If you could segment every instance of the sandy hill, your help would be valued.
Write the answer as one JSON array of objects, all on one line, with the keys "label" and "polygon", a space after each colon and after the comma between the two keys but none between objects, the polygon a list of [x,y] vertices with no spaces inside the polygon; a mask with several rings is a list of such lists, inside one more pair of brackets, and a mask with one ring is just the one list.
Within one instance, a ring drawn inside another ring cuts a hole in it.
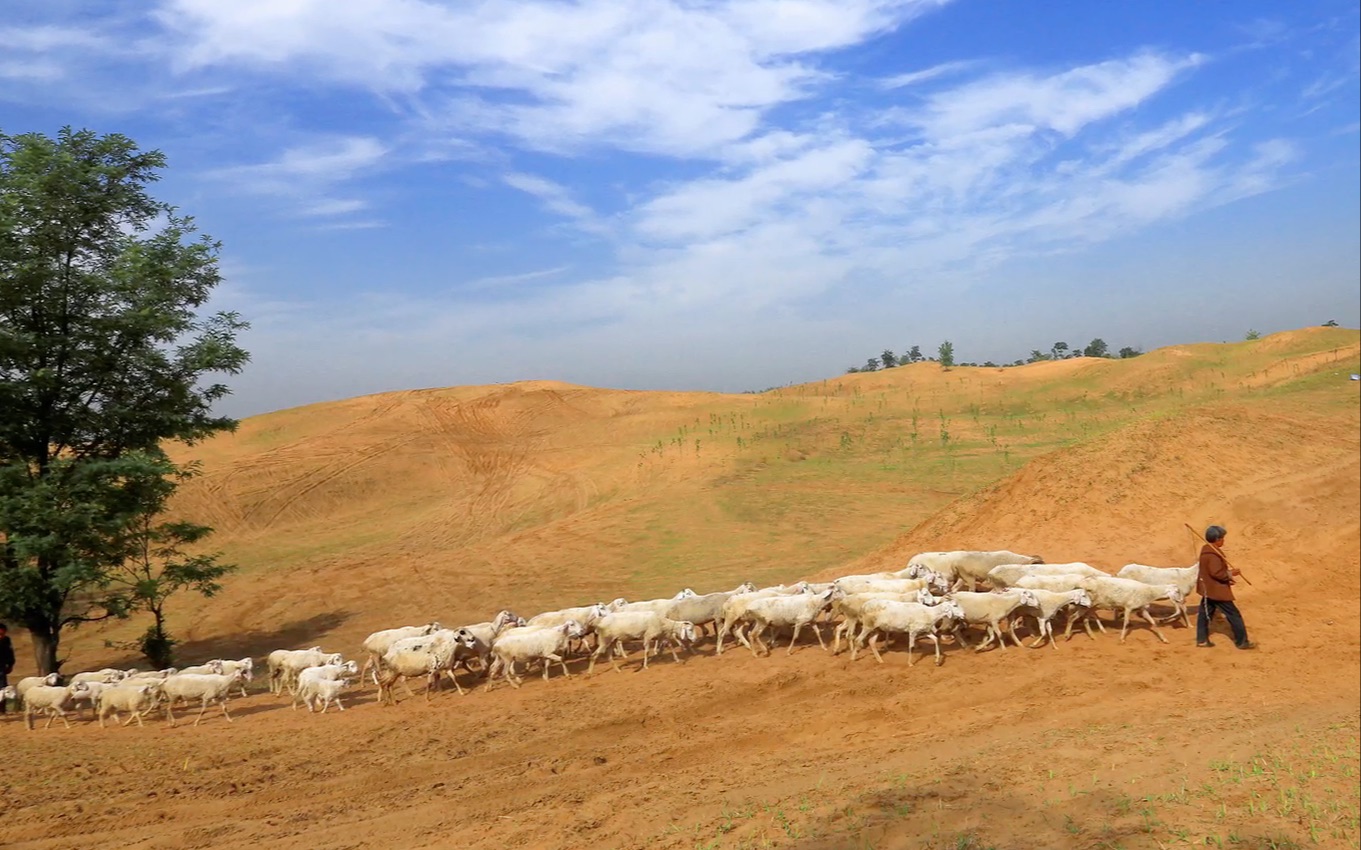
[{"label": "sandy hill", "polygon": [[[1227,523],[1231,555],[1254,582],[1239,594],[1262,651],[1194,650],[1186,631],[1169,627],[1166,646],[1142,628],[1127,641],[1075,639],[1056,650],[950,653],[943,668],[832,658],[813,648],[760,660],[743,652],[657,665],[647,673],[529,683],[522,689],[380,709],[365,702],[336,720],[282,712],[268,696],[251,697],[237,722],[166,734],[158,724],[100,737],[98,728],[14,738],[20,759],[81,768],[42,790],[5,792],[15,847],[75,846],[91,832],[147,846],[439,846],[455,837],[469,847],[1156,847],[1236,836],[1244,846],[1357,846],[1358,576],[1361,572],[1361,427],[1357,331],[1312,328],[1238,344],[1174,346],[1127,361],[1080,359],[1003,370],[919,365],[745,395],[611,391],[544,382],[390,393],[246,419],[238,432],[185,451],[205,469],[176,507],[218,527],[214,543],[243,568],[216,600],[179,602],[171,625],[193,658],[320,643],[351,651],[370,630],[403,622],[476,620],[505,605],[525,613],[621,595],[634,597],[898,566],[917,550],[1002,547],[1106,566],[1189,563],[1195,548],[1182,524]],[[127,659],[101,645],[138,630],[127,624],[69,639],[74,668]],[[137,774],[138,799],[128,798],[123,765]]]}]

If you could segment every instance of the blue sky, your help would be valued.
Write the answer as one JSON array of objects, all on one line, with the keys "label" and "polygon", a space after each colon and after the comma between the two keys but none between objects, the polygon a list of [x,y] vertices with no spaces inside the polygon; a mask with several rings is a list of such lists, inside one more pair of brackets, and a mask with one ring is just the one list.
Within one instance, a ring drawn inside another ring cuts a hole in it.
[{"label": "blue sky", "polygon": [[1356,327],[1361,243],[1357,5],[1353,2],[984,3],[979,0],[634,0],[630,2],[370,0],[170,0],[133,4],[49,0],[19,4],[0,25],[0,131],[53,133],[64,124],[127,134],[171,161],[156,191],[224,243],[219,308],[238,310],[254,325],[244,340],[254,359],[225,408],[236,415],[390,389],[545,378],[620,388],[746,390],[828,376],[883,350],[952,341],[959,360],[1011,360],[1060,340],[1079,345],[1099,335],[1114,347],[1225,340],[1334,319]]}]

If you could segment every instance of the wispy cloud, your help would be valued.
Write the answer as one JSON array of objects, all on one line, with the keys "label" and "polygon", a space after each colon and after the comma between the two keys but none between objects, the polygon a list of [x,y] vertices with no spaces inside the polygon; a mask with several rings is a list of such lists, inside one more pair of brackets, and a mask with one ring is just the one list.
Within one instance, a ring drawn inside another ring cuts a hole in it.
[{"label": "wispy cloud", "polygon": [[341,137],[320,140],[288,148],[275,160],[256,164],[227,167],[209,172],[207,176],[229,187],[233,191],[276,197],[285,202],[296,215],[322,217],[344,216],[365,210],[369,205],[361,199],[330,197],[330,191],[381,163],[389,148],[372,137]]},{"label": "wispy cloud", "polygon": [[909,87],[965,71],[974,66],[976,63],[965,61],[952,61],[939,64],[917,71],[903,73],[883,78],[878,81],[880,87],[886,89],[896,89]]}]

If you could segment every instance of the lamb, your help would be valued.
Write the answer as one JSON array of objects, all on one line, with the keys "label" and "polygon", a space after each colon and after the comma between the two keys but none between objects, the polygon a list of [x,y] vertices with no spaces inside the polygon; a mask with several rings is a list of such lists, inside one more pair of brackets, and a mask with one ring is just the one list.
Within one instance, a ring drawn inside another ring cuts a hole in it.
[{"label": "lamb", "polygon": [[100,727],[105,729],[105,719],[108,714],[113,714],[116,723],[119,719],[119,711],[130,711],[129,717],[121,724],[127,726],[135,718],[140,726],[144,726],[142,716],[158,707],[160,698],[160,684],[147,682],[139,683],[120,682],[102,689],[97,702],[97,712]]},{"label": "lamb", "polygon": [[[984,624],[987,628],[987,640],[975,647],[975,652],[987,648],[995,638],[1000,648],[1005,651],[1005,638],[1001,630],[1000,621],[1022,606],[1038,608],[1039,602],[1030,589],[1015,589],[1002,592],[971,592],[961,591],[950,594],[946,599],[956,604],[963,613],[957,633],[964,645],[969,646],[962,633],[968,625]],[[1014,621],[1008,623],[1008,630],[1017,647],[1021,645],[1014,632]]]},{"label": "lamb", "polygon": [[755,600],[747,606],[746,617],[753,625],[747,636],[738,638],[752,651],[754,657],[757,653],[754,644],[760,644],[765,655],[769,657],[770,649],[761,639],[767,628],[774,626],[792,626],[793,632],[786,654],[791,655],[799,632],[806,625],[811,626],[822,648],[827,647],[815,618],[830,607],[834,599],[843,595],[835,585],[823,593],[771,597]]},{"label": "lamb", "polygon": [[23,696],[25,724],[29,730],[34,730],[33,715],[39,713],[48,714],[48,720],[43,729],[49,728],[56,717],[60,716],[66,728],[70,728],[70,724],[66,717],[66,712],[74,707],[76,698],[90,687],[84,682],[68,686],[56,686],[41,684],[29,687]]},{"label": "lamb", "polygon": [[[1147,609],[1153,602],[1166,599],[1178,605],[1184,602],[1184,596],[1176,585],[1156,586],[1126,578],[1107,577],[1103,578],[1083,578],[1080,587],[1088,592],[1092,600],[1091,611],[1101,608],[1124,612],[1120,643],[1125,642],[1129,624],[1130,613],[1137,610],[1145,619],[1161,642],[1169,642],[1157,627],[1157,621]],[[1065,631],[1065,638],[1070,639],[1075,617],[1069,621]]]},{"label": "lamb", "polygon": [[[465,627],[456,630],[442,629],[425,637],[407,638],[394,643],[379,666],[380,671],[387,663],[386,658],[408,652],[425,653],[438,657],[432,662],[438,666],[428,682],[427,697],[438,682],[438,676],[441,671],[453,682],[461,696],[464,692],[455,675],[455,671],[460,665],[470,670],[469,661],[474,658],[484,659],[490,648]],[[408,667],[415,667],[417,662],[409,659],[401,663]],[[401,678],[409,696],[413,695],[403,676]]]},{"label": "lamb", "polygon": [[[1195,588],[1199,575],[1199,563],[1179,568],[1157,567],[1131,563],[1124,566],[1117,572],[1116,577],[1127,578],[1153,585],[1175,585],[1184,597],[1189,597]],[[1179,614],[1185,626],[1190,627],[1189,619],[1184,602],[1176,605],[1177,611],[1173,616],[1165,619],[1171,619]]]},{"label": "lamb", "polygon": [[437,621],[421,626],[407,626],[381,630],[366,637],[361,646],[367,655],[363,668],[360,673],[360,678],[378,663],[381,658],[390,648],[392,644],[401,639],[428,635],[443,628]]},{"label": "lamb", "polygon": [[324,679],[308,681],[299,685],[299,689],[308,708],[309,713],[313,712],[317,703],[321,704],[321,713],[325,713],[330,704],[334,702],[343,713],[345,709],[339,695],[350,683],[350,678],[340,678],[338,679]]},{"label": "lamb", "polygon": [[733,590],[713,593],[686,598],[675,602],[663,612],[662,616],[672,620],[691,622],[703,634],[705,626],[712,626],[716,635],[718,628],[718,620],[721,616],[723,604],[730,598],[739,593],[753,592],[757,589],[748,581]]},{"label": "lamb", "polygon": [[617,672],[621,670],[613,651],[628,640],[641,640],[643,647],[643,660],[642,669],[647,669],[649,657],[653,654],[653,644],[667,643],[674,660],[679,664],[679,657],[675,650],[676,644],[687,645],[696,640],[697,630],[692,622],[675,620],[650,611],[618,611],[601,618],[596,624],[597,646],[591,656],[586,675],[591,674],[597,661],[601,655],[609,654],[611,664]]},{"label": "lamb", "polygon": [[307,704],[308,698],[304,695],[309,692],[309,687],[317,682],[355,677],[361,674],[357,661],[351,660],[340,664],[332,664],[309,667],[299,672],[297,683],[297,689],[290,707],[294,709],[300,699]]},{"label": "lamb", "polygon": [[[908,666],[914,666],[913,654],[917,637],[922,636],[933,642],[937,667],[943,663],[937,631],[941,624],[963,618],[964,613],[960,606],[952,600],[947,599],[937,605],[928,606],[917,603],[888,600],[873,600],[866,602],[862,611],[865,628],[865,634],[869,634],[869,646],[878,663],[884,662],[877,648],[877,641],[880,631],[886,634],[905,633],[908,637]],[[852,660],[856,659],[858,642],[852,642]]]},{"label": "lamb", "polygon": [[977,582],[986,578],[988,571],[993,567],[1005,564],[1038,564],[1044,561],[1038,556],[1020,554],[1006,550],[989,551],[958,551],[921,553],[910,559],[908,567],[929,568],[945,576],[958,590],[966,581],[971,591],[976,589]]},{"label": "lamb", "polygon": [[566,677],[570,675],[562,656],[571,641],[584,637],[587,633],[587,627],[578,621],[569,620],[561,625],[546,627],[527,626],[507,629],[492,643],[493,673],[488,679],[484,690],[490,691],[494,683],[495,668],[499,668],[507,681],[514,687],[519,688],[520,684],[515,674],[515,665],[522,661],[543,660],[543,679],[548,680],[551,662],[559,662]]},{"label": "lamb", "polygon": [[72,693],[72,708],[79,718],[81,711],[81,704],[88,704],[91,710],[91,720],[95,717],[101,694],[106,688],[113,687],[112,683],[101,681],[83,681],[75,684],[84,685],[80,690]]},{"label": "lamb", "polygon": [[[758,599],[785,596],[802,592],[802,588],[792,589],[781,585],[743,593],[734,594],[724,601],[720,609],[720,620],[716,638],[716,654],[722,655],[724,638],[743,622],[748,606]],[[738,639],[746,645],[745,639],[738,633]]]},{"label": "lamb", "polygon": [[241,681],[242,675],[240,671],[231,675],[219,674],[188,674],[180,673],[166,678],[161,686],[161,691],[166,700],[166,713],[173,728],[178,724],[173,714],[173,704],[180,699],[188,701],[198,700],[202,704],[193,726],[198,726],[209,704],[217,703],[228,722],[233,722],[227,710],[227,699],[233,687]]},{"label": "lamb", "polygon": [[[378,676],[379,698],[389,704],[395,704],[392,698],[392,689],[398,680],[405,682],[408,677],[425,675],[427,679],[426,700],[430,700],[440,673],[451,668],[457,645],[474,646],[476,640],[470,635],[457,630],[442,630],[422,638],[408,638],[396,642],[381,659]],[[454,683],[460,694],[465,693],[455,678]]]},{"label": "lamb", "polygon": [[1036,619],[1038,638],[1028,646],[1036,648],[1042,645],[1047,637],[1051,647],[1058,649],[1053,637],[1052,619],[1060,611],[1069,606],[1085,609],[1091,606],[1092,602],[1090,595],[1084,590],[1079,589],[1061,592],[1038,589],[1028,589],[1038,602],[1038,606],[1024,606],[1016,610],[1015,614],[1018,618],[1023,614],[1030,614]]},{"label": "lamb", "polygon": [[1074,562],[1063,564],[1008,565],[1000,565],[989,570],[987,578],[994,588],[1001,589],[1014,586],[1021,577],[1028,575],[1074,575],[1090,577],[1102,577],[1110,574],[1082,562]]}]

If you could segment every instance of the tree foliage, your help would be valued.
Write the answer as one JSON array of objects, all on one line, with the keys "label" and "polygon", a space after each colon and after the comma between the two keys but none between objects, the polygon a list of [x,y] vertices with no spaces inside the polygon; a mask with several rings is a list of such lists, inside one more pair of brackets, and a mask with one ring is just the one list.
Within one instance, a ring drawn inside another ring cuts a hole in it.
[{"label": "tree foliage", "polygon": [[1103,358],[1109,356],[1109,350],[1106,342],[1100,338],[1094,338],[1083,350],[1082,355],[1088,357],[1098,357]]},{"label": "tree foliage", "polygon": [[140,151],[129,138],[63,129],[55,139],[39,134],[0,137],[0,614],[18,620],[32,633],[39,670],[55,670],[61,630],[72,624],[128,614],[128,594],[114,586],[114,574],[133,553],[137,525],[162,505],[166,474],[173,471],[160,446],[167,441],[193,442],[236,425],[211,409],[229,390],[212,376],[237,374],[249,358],[234,338],[246,325],[233,313],[202,314],[211,292],[219,282],[217,242],[195,235],[193,221],[146,192],[166,163],[161,153]]},{"label": "tree foliage", "polygon": [[942,342],[938,348],[938,358],[942,367],[946,369],[953,367],[955,365],[954,350],[952,343],[948,340]]}]

